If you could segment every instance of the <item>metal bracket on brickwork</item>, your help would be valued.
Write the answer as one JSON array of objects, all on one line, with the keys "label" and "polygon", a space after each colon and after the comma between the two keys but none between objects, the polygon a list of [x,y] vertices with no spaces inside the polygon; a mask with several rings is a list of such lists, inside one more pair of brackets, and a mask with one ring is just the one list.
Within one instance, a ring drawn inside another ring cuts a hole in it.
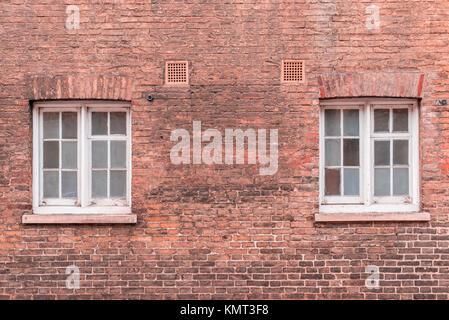
[{"label": "metal bracket on brickwork", "polygon": [[146,99],[150,102],[152,102],[154,100],[154,96],[153,95],[148,93],[147,95],[146,93]]}]

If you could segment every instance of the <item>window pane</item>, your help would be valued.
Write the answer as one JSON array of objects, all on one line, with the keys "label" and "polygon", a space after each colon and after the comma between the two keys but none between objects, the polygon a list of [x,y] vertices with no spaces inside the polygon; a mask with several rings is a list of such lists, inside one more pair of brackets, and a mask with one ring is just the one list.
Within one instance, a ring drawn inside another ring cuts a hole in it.
[{"label": "window pane", "polygon": [[409,177],[408,168],[397,168],[393,169],[393,194],[396,195],[408,195],[409,193]]},{"label": "window pane", "polygon": [[126,135],[126,113],[124,112],[111,112],[110,115],[110,133],[113,134],[117,134]]},{"label": "window pane", "polygon": [[325,112],[325,135],[328,136],[339,136],[341,135],[340,124],[340,110],[334,109],[326,109]]},{"label": "window pane", "polygon": [[44,141],[43,146],[43,157],[44,159],[43,168],[59,168],[59,142],[57,141]]},{"label": "window pane", "polygon": [[111,141],[111,168],[126,168],[126,141]]},{"label": "window pane", "polygon": [[326,139],[325,142],[325,165],[328,166],[339,166],[341,162],[341,154],[340,139]]},{"label": "window pane", "polygon": [[359,136],[359,110],[344,110],[343,112],[344,120],[344,133],[342,133],[346,136]]},{"label": "window pane", "polygon": [[122,198],[126,196],[126,171],[121,171],[111,170],[110,173],[110,196],[113,197],[120,197]]},{"label": "window pane", "polygon": [[106,168],[108,167],[107,160],[108,153],[107,148],[107,141],[92,141],[92,168]]},{"label": "window pane", "polygon": [[325,194],[328,195],[340,195],[340,169],[326,169],[325,172]]},{"label": "window pane", "polygon": [[43,115],[43,138],[46,139],[58,139],[59,137],[59,113],[57,112],[44,112]]},{"label": "window pane", "polygon": [[76,198],[77,196],[77,172],[75,171],[63,171],[61,175],[62,183],[61,181],[61,186],[62,198]]},{"label": "window pane", "polygon": [[359,139],[344,139],[343,144],[343,165],[346,166],[359,166]]},{"label": "window pane", "polygon": [[92,171],[92,197],[95,198],[106,198],[107,196],[107,171],[105,170],[96,170]]},{"label": "window pane", "polygon": [[377,196],[389,196],[390,194],[390,169],[388,168],[376,168],[375,171],[375,176],[374,178],[375,182],[375,186],[374,195]]},{"label": "window pane", "polygon": [[59,198],[59,172],[57,171],[44,171],[43,174],[43,197],[46,198]]},{"label": "window pane", "polygon": [[106,135],[108,134],[107,129],[107,112],[92,112],[92,135]]},{"label": "window pane", "polygon": [[374,132],[389,132],[389,109],[375,109],[374,112]]},{"label": "window pane", "polygon": [[393,164],[396,165],[407,165],[408,163],[408,140],[394,140],[393,145]]},{"label": "window pane", "polygon": [[71,141],[63,141],[62,144],[62,168],[67,169],[76,169],[77,167],[77,142]]},{"label": "window pane", "polygon": [[353,196],[358,196],[359,194],[359,169],[345,168],[344,171],[344,195]]},{"label": "window pane", "polygon": [[406,132],[408,131],[408,109],[393,109],[393,131],[397,131]]},{"label": "window pane", "polygon": [[65,139],[76,139],[77,137],[77,113],[75,112],[63,112],[62,115],[62,138]]},{"label": "window pane", "polygon": [[374,158],[375,158],[374,162],[376,166],[385,165],[390,165],[390,141],[375,141],[374,144]]}]

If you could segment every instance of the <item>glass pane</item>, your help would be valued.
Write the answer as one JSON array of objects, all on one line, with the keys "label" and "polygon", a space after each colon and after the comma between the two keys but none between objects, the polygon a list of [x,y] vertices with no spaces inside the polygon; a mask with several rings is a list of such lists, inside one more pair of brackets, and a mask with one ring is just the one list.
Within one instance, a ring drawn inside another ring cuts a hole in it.
[{"label": "glass pane", "polygon": [[92,141],[92,168],[106,168],[108,167],[107,160],[108,153],[107,148],[107,141]]},{"label": "glass pane", "polygon": [[390,141],[375,141],[374,144],[374,158],[375,158],[374,162],[376,166],[385,165],[390,165]]},{"label": "glass pane", "polygon": [[124,112],[111,112],[110,115],[110,133],[113,134],[117,134],[126,135],[126,113]]},{"label": "glass pane", "polygon": [[375,109],[374,112],[374,132],[389,132],[389,109]]},{"label": "glass pane", "polygon": [[393,109],[393,131],[397,131],[406,132],[408,131],[408,109]]},{"label": "glass pane", "polygon": [[359,136],[359,110],[344,110],[343,113],[344,129],[344,133],[342,133],[346,136]]},{"label": "glass pane", "polygon": [[76,198],[77,196],[77,172],[75,171],[63,171],[61,174],[61,180],[62,178],[61,186],[62,198]]},{"label": "glass pane", "polygon": [[328,136],[339,136],[341,135],[340,126],[340,110],[336,109],[326,109],[325,112],[325,135]]},{"label": "glass pane", "polygon": [[63,141],[62,144],[62,168],[67,169],[76,169],[77,167],[77,142],[71,141]]},{"label": "glass pane", "polygon": [[375,171],[375,176],[374,178],[375,182],[375,186],[374,195],[377,196],[389,196],[390,194],[390,169],[388,168],[376,168]]},{"label": "glass pane", "polygon": [[59,141],[44,141],[43,144],[43,157],[44,159],[43,168],[59,168]]},{"label": "glass pane", "polygon": [[65,139],[76,139],[77,137],[77,113],[75,112],[63,112],[62,115],[62,138]]},{"label": "glass pane", "polygon": [[59,172],[57,171],[44,171],[43,174],[43,197],[46,198],[59,198]]},{"label": "glass pane", "polygon": [[120,197],[122,198],[126,196],[126,171],[121,171],[111,170],[110,173],[110,196],[113,197]]},{"label": "glass pane", "polygon": [[328,166],[339,166],[341,162],[341,156],[340,139],[326,139],[325,142],[325,165]]},{"label": "glass pane", "polygon": [[343,144],[343,165],[346,166],[359,166],[359,139],[344,139]]},{"label": "glass pane", "polygon": [[328,195],[340,195],[340,169],[325,169],[325,194]]},{"label": "glass pane", "polygon": [[44,112],[43,115],[43,138],[46,139],[58,139],[59,137],[59,113],[57,112]]},{"label": "glass pane", "polygon": [[95,198],[106,198],[107,196],[107,171],[105,170],[94,170],[96,171],[92,171],[92,197]]},{"label": "glass pane", "polygon": [[408,163],[408,140],[394,140],[393,143],[393,164],[396,165],[407,165]]},{"label": "glass pane", "polygon": [[107,112],[92,112],[92,135],[106,135],[108,134],[107,129]]},{"label": "glass pane", "polygon": [[409,177],[408,168],[397,168],[393,169],[393,194],[396,195],[408,195],[409,193]]},{"label": "glass pane", "polygon": [[344,171],[344,195],[353,196],[358,196],[359,194],[359,169],[352,169],[345,168]]},{"label": "glass pane", "polygon": [[111,141],[111,168],[126,168],[126,141]]}]

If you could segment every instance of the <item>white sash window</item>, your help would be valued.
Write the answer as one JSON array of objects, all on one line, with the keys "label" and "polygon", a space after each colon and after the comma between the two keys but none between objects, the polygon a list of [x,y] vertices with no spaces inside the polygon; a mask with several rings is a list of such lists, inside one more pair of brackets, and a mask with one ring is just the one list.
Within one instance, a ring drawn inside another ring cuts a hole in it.
[{"label": "white sash window", "polygon": [[33,105],[33,199],[34,213],[50,214],[83,213],[102,213],[107,214],[130,213],[131,201],[131,140],[130,111],[129,104],[120,102],[38,102]]},{"label": "white sash window", "polygon": [[419,210],[419,126],[417,101],[408,99],[347,99],[322,101],[320,115],[320,211],[326,213],[385,212],[410,212]]}]

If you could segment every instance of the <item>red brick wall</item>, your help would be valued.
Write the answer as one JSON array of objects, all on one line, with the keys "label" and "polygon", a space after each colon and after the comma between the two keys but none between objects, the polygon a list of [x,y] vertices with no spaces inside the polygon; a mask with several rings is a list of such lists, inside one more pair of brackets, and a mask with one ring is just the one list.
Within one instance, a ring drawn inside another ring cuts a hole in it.
[{"label": "red brick wall", "polygon": [[[80,30],[66,30],[66,4],[52,0],[38,1],[1,1],[0,6],[0,142],[0,298],[33,298],[182,298],[363,299],[449,299],[449,190],[449,112],[446,106],[437,106],[435,100],[449,98],[449,47],[446,39],[449,28],[449,1],[380,1],[380,30],[368,30],[365,25],[367,3],[345,0],[328,2],[264,0],[225,1],[125,0],[79,0],[69,3],[80,6]],[[379,222],[326,224],[313,221],[318,209],[318,107],[320,98],[355,96],[420,97],[422,211],[431,213],[431,222]],[[37,99],[120,99],[133,101],[133,212],[139,216],[137,225],[22,225],[21,216],[32,213],[32,137],[30,101]],[[181,127],[191,131],[193,120],[201,120],[203,128],[250,128],[279,129],[279,171],[273,176],[260,176],[256,165],[173,165],[170,161],[170,131]],[[179,89],[163,85],[166,60],[189,60],[190,86]],[[281,59],[302,59],[306,66],[306,83],[299,85],[280,84]],[[65,289],[66,267],[73,264],[80,268],[80,290]],[[365,266],[380,266],[380,289],[366,289]],[[144,98],[148,91],[156,98],[151,104]]]}]

